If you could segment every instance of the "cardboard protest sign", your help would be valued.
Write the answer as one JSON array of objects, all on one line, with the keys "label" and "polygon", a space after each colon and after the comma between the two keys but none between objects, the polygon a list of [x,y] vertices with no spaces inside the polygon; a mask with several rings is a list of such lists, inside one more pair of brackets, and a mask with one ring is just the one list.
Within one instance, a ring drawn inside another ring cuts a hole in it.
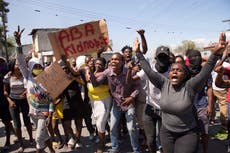
[{"label": "cardboard protest sign", "polygon": [[94,21],[74,26],[68,28],[62,29],[56,32],[48,33],[48,35],[49,39],[54,51],[54,55],[56,59],[60,59],[60,54],[65,55],[68,57],[75,57],[79,55],[88,54],[89,54],[96,51],[101,47],[108,46],[109,42],[108,32],[107,27],[105,20],[97,20],[99,21]]},{"label": "cardboard protest sign", "polygon": [[47,91],[53,99],[57,98],[63,91],[72,81],[72,80],[67,77],[67,75],[62,68],[57,62],[52,63],[49,67],[48,67],[40,74],[35,78],[36,81],[42,84],[42,85]]}]

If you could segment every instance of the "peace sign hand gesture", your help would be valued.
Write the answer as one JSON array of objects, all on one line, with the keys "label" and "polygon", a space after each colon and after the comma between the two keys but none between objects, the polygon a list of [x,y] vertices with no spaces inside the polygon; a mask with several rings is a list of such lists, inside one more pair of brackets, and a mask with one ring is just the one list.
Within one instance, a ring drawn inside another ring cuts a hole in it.
[{"label": "peace sign hand gesture", "polygon": [[14,32],[14,37],[16,42],[18,46],[21,46],[21,36],[23,32],[25,29],[24,27],[21,31],[20,28],[20,26],[18,26],[18,30]]}]

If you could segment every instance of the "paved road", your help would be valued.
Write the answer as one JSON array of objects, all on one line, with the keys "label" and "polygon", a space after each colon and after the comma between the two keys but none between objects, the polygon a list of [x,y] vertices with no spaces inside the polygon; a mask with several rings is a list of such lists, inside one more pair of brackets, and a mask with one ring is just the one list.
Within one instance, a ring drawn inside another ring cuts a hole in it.
[{"label": "paved road", "polygon": [[[89,141],[89,135],[87,130],[84,126],[82,133],[82,137],[81,139],[83,144],[83,148],[74,150],[66,149],[64,149],[56,150],[57,153],[62,153],[66,152],[70,153],[74,152],[79,153],[91,153],[95,152],[96,148],[96,143],[93,141]],[[227,147],[227,142],[223,140],[218,140],[212,137],[214,133],[220,129],[220,127],[217,123],[216,125],[211,125],[210,128],[210,136],[209,149],[209,153],[226,153]],[[125,153],[132,152],[130,145],[128,136],[126,136],[121,143],[121,147],[122,153]],[[23,137],[25,137],[25,147],[26,145],[25,152],[28,153],[35,153],[35,148],[30,146],[29,146],[27,133],[25,127],[22,128],[23,133]],[[9,150],[5,152],[16,153],[19,146],[16,142],[16,144],[13,143],[16,138],[12,133],[11,137],[11,141],[12,145],[11,145]],[[0,122],[0,147],[1,149],[5,142],[5,137],[4,128],[2,122]],[[108,141],[106,144],[106,149],[105,153],[107,153],[111,145],[108,139]],[[63,135],[63,130],[61,126],[60,127],[61,132]],[[200,146],[200,150],[199,153],[202,153],[201,148]],[[48,152],[49,152],[47,148],[45,151]],[[35,130],[33,133],[35,134]]]}]

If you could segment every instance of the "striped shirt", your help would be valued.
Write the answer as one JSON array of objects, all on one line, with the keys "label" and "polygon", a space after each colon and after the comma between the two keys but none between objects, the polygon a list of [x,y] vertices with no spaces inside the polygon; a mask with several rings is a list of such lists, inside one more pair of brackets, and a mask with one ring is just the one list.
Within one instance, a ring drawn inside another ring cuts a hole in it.
[{"label": "striped shirt", "polygon": [[6,75],[3,81],[4,83],[9,84],[10,88],[10,92],[9,97],[13,99],[24,99],[26,98],[24,94],[23,96],[23,94],[26,90],[24,86],[24,78],[22,77],[17,79],[11,76],[7,75]]}]

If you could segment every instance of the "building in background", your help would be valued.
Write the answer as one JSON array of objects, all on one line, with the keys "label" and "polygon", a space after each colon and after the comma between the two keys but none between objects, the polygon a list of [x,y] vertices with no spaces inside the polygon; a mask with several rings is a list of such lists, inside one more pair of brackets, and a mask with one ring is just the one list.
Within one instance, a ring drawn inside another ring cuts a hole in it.
[{"label": "building in background", "polygon": [[33,46],[34,52],[34,56],[35,56],[42,60],[44,64],[50,63],[53,62],[54,58],[54,53],[51,45],[47,34],[51,32],[55,32],[59,30],[58,28],[45,28],[41,29],[32,29],[30,35],[32,35]]}]

